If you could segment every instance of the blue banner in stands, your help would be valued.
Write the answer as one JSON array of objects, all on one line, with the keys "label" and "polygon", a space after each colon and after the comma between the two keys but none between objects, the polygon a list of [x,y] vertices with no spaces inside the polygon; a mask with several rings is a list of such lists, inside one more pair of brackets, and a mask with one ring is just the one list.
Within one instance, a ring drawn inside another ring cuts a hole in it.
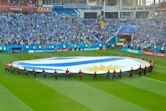
[{"label": "blue banner in stands", "polygon": [[137,26],[135,25],[131,25],[127,26],[122,26],[122,27],[119,31],[119,35],[132,35],[132,34],[137,32]]}]

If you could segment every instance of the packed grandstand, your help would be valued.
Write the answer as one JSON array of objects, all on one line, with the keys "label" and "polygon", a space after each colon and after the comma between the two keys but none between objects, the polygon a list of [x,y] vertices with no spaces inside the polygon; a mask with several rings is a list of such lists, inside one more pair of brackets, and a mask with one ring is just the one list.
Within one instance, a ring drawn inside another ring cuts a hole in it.
[{"label": "packed grandstand", "polygon": [[[165,11],[155,11],[151,13],[146,17],[138,18],[124,17],[126,18],[109,19],[105,18],[102,14],[95,19],[85,19],[80,17],[79,13],[75,15],[68,13],[69,14],[61,13],[60,15],[56,9],[52,9],[52,12],[44,13],[39,13],[35,12],[31,13],[30,12],[26,13],[18,11],[4,11],[4,10],[0,12],[0,41],[1,51],[4,47],[16,45],[20,47],[20,46],[24,46],[28,47],[32,45],[35,46],[46,47],[52,45],[51,49],[56,49],[57,47],[53,45],[57,44],[62,44],[62,47],[58,47],[60,48],[73,48],[81,44],[85,44],[80,48],[89,48],[94,47],[94,44],[97,44],[97,46],[105,47],[109,44],[110,45],[115,45],[121,37],[125,38],[123,37],[130,36],[130,40],[125,42],[124,47],[135,49],[144,49],[157,52],[166,52],[166,15]],[[38,6],[35,1],[27,3],[20,5],[27,7],[33,7],[33,8]],[[14,4],[16,6],[23,2],[11,1],[10,4]],[[67,44],[75,44],[70,47],[66,47],[69,45]],[[36,5],[31,5],[34,3]],[[113,38],[117,38],[113,40]]]}]

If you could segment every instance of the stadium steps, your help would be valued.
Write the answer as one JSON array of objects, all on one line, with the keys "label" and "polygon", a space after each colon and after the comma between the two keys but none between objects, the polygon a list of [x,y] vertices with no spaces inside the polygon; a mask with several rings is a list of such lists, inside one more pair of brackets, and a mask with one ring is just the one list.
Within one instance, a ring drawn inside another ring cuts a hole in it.
[{"label": "stadium steps", "polygon": [[76,15],[80,15],[80,11],[78,9],[74,9],[74,11],[78,14]]},{"label": "stadium steps", "polygon": [[84,40],[87,44],[91,46],[93,44],[86,38],[84,38]]},{"label": "stadium steps", "polygon": [[94,35],[94,34],[90,32],[90,35],[93,37],[98,41],[99,41],[99,38]]}]

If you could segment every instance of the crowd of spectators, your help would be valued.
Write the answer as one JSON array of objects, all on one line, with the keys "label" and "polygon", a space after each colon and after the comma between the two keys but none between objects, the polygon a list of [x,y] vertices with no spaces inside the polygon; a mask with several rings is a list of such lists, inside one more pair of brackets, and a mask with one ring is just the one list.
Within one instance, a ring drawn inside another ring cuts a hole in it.
[{"label": "crowd of spectators", "polygon": [[84,38],[89,37],[87,38],[92,38],[90,34],[90,27],[87,26],[82,23],[79,17],[58,16],[56,16],[53,14],[41,14],[33,13],[29,14],[15,13],[1,13],[0,16],[0,44],[3,45],[29,45],[34,44],[32,45],[39,44],[52,44],[63,43],[61,44],[70,43],[76,43],[78,44],[84,42]]},{"label": "crowd of spectators", "polygon": [[0,4],[10,6],[23,6],[34,7],[39,6],[39,3],[35,1],[37,0],[0,0]]},{"label": "crowd of spectators", "polygon": [[164,51],[166,47],[166,14],[164,13],[157,13],[159,14],[155,13],[157,14],[153,15],[146,19],[140,19],[136,20],[137,26],[138,26],[138,30],[137,33],[134,34],[133,39],[133,46],[138,47],[136,48],[140,47],[142,49],[151,49],[153,51],[158,51],[156,50],[160,51],[158,50]]},{"label": "crowd of spectators", "polygon": [[100,27],[100,24],[97,20],[95,23],[88,25],[83,23],[81,18],[80,17],[70,16],[60,16],[56,15],[53,13],[46,14],[28,13],[23,13],[1,12],[0,15],[0,45],[31,45],[42,44],[46,45],[51,44],[77,44],[86,43],[88,39],[88,41],[92,43],[92,44],[97,42],[99,43],[103,41],[104,41],[110,37],[115,34],[122,25],[136,25],[137,27],[137,32],[133,34],[132,35],[132,41],[130,45],[130,47],[135,48],[154,48],[158,47],[162,48],[166,46],[166,14],[164,13],[159,13],[144,19],[115,19],[110,21],[106,20],[105,21],[105,27],[106,27],[103,31]]},{"label": "crowd of spectators", "polygon": [[111,20],[110,24],[113,28],[113,32],[114,30],[118,30],[119,27],[124,26],[129,26],[133,25],[136,26],[137,30],[136,32],[131,34],[131,43],[128,44],[127,47],[135,49],[142,49],[154,51],[158,50],[159,51],[164,51],[166,48],[166,13],[154,13],[147,18],[135,19],[119,19]]}]

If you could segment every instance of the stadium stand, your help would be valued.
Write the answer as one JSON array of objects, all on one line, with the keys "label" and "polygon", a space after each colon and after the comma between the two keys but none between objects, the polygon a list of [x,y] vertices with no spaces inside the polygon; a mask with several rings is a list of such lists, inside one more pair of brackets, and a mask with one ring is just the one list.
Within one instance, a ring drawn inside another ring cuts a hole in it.
[{"label": "stadium stand", "polygon": [[[79,16],[79,11],[74,8],[70,8],[54,7],[52,13],[28,13],[6,12],[0,12],[0,46],[15,45],[39,45],[62,44],[88,44],[89,46],[96,43],[100,44],[103,43],[107,43],[109,39],[115,35],[117,37],[124,34],[131,35],[132,39],[131,43],[126,44],[126,47],[134,49],[145,49],[157,52],[166,52],[166,15],[164,12],[160,12],[151,14],[148,18],[141,18],[135,19],[131,18],[111,19],[108,20],[101,16],[100,16],[95,20],[86,20],[80,17]],[[46,8],[38,7],[36,12],[51,12],[51,8]],[[22,4],[30,4],[29,2],[25,2]],[[19,4],[14,2],[15,6]]]},{"label": "stadium stand", "polygon": [[152,18],[140,19],[114,19],[110,21],[105,21],[106,25],[106,29],[102,30],[100,27],[100,23],[98,22],[94,22],[93,24],[89,25],[84,24],[81,18],[73,16],[66,16],[58,15],[56,16],[52,13],[48,14],[28,13],[30,14],[1,12],[0,21],[1,25],[0,30],[0,44],[3,45],[27,45],[44,44],[48,45],[49,44],[55,44],[59,43],[66,44],[68,43],[79,44],[87,42],[88,44],[92,43],[101,42],[110,37],[121,27],[124,26],[128,26],[132,24],[137,26],[137,32],[133,34],[133,40],[131,45],[132,47],[130,48],[150,48],[154,51],[160,51],[160,47],[165,47],[165,43],[166,39],[164,36],[166,35],[166,30],[162,27],[165,27],[165,19],[166,15],[162,14],[160,14],[157,16],[153,16]]}]

